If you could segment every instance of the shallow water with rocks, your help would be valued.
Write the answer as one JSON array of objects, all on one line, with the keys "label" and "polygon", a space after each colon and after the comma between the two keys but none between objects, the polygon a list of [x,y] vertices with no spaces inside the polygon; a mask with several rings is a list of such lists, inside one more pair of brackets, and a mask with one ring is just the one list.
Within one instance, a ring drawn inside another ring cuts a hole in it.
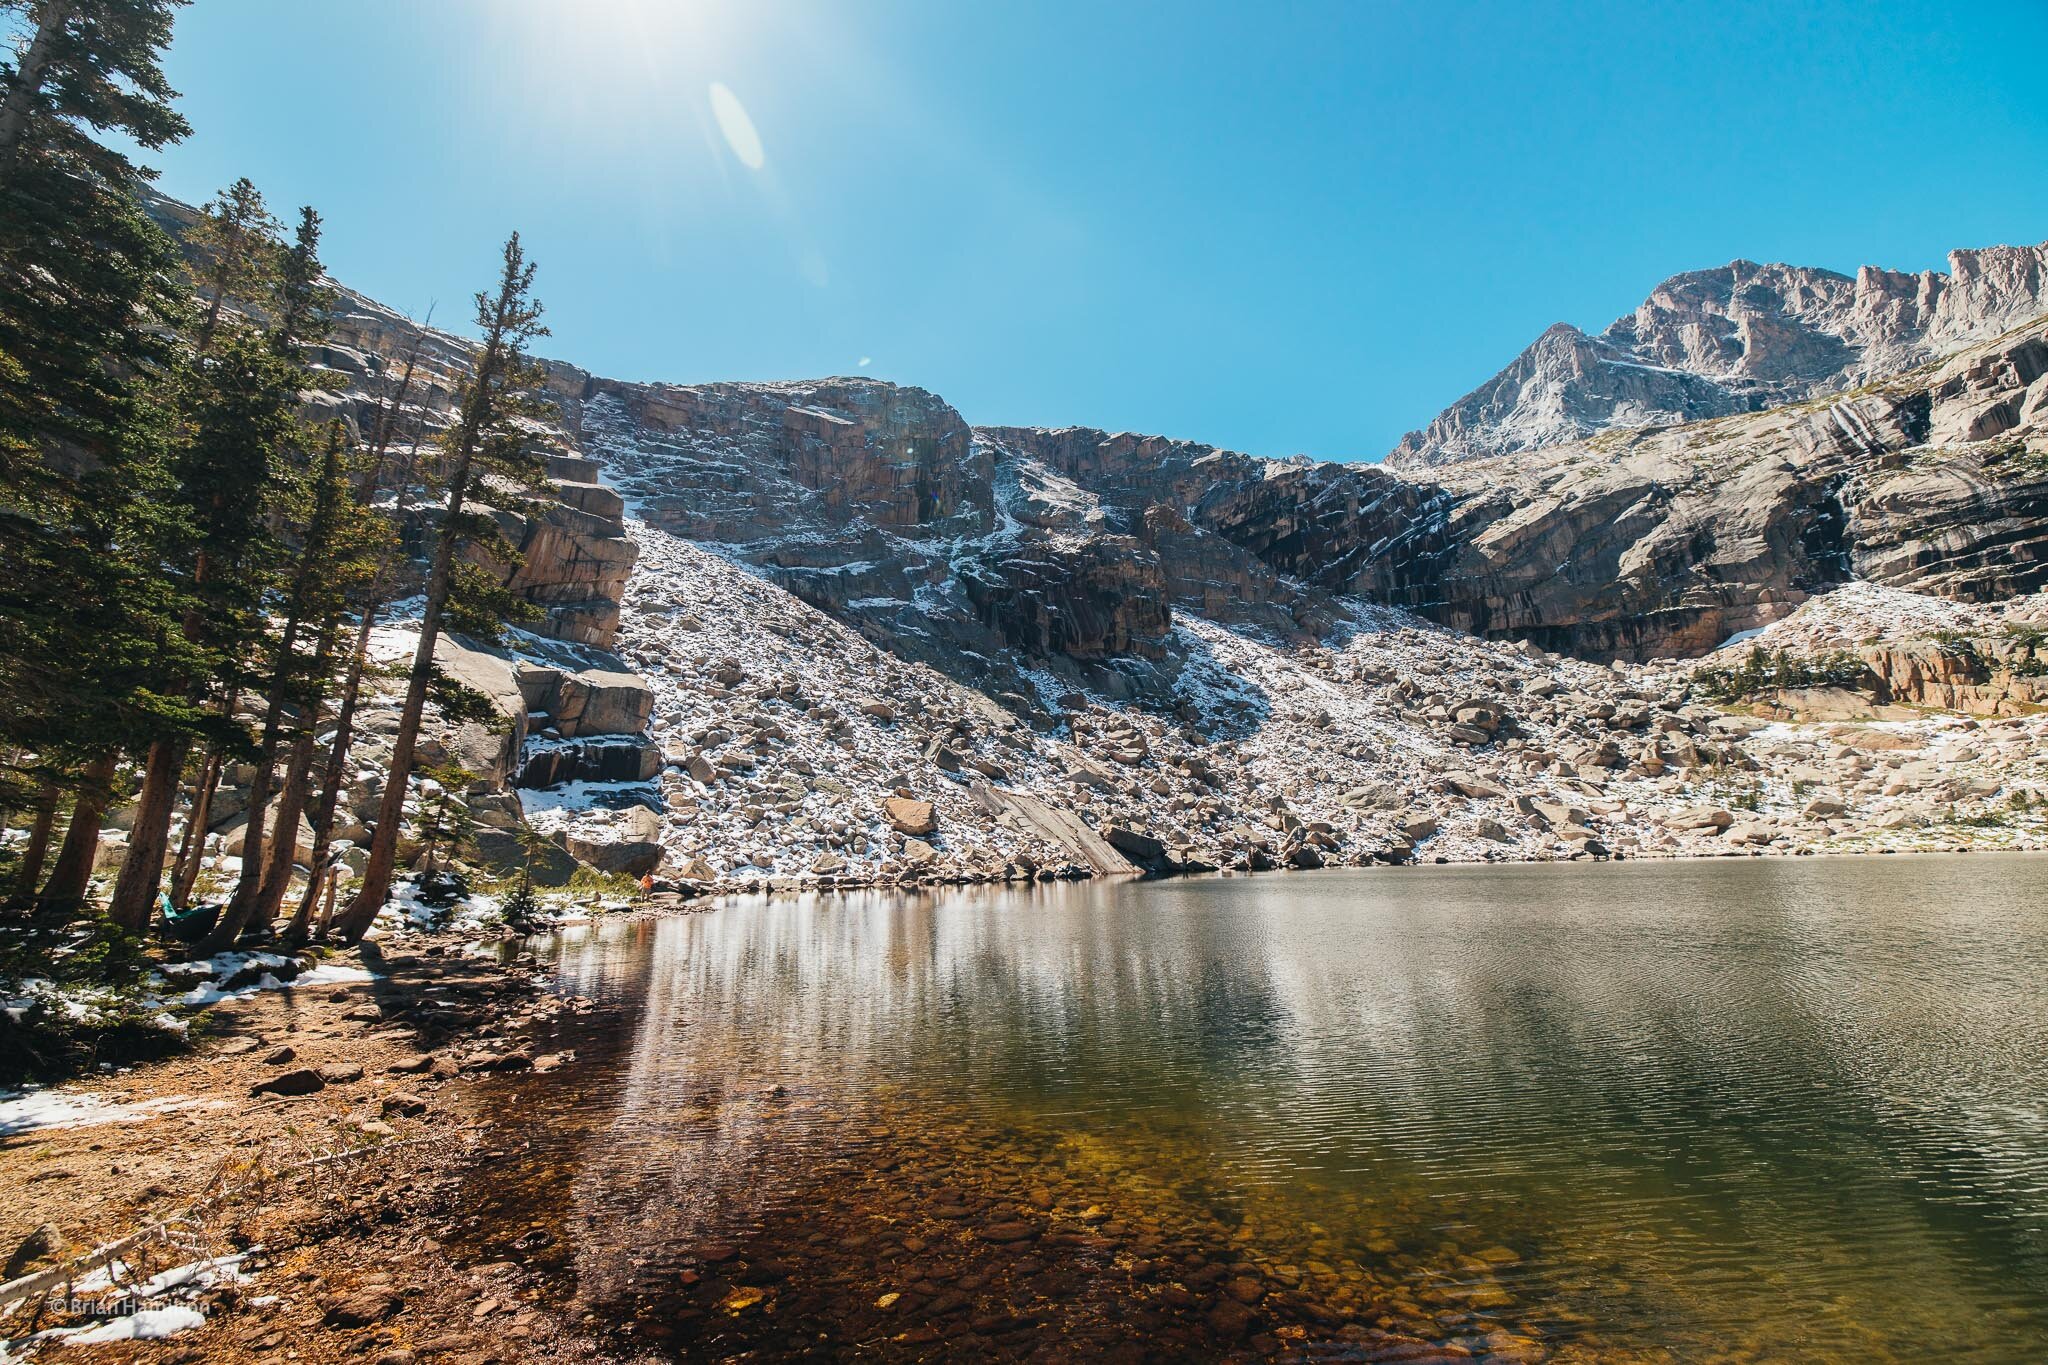
[{"label": "shallow water with rocks", "polygon": [[1417,869],[734,900],[709,914],[591,924],[536,943],[562,992],[608,1005],[557,1025],[579,1064],[517,1081],[497,1121],[504,1157],[472,1180],[474,1251],[541,1265],[595,1326],[676,1358],[1810,1361],[2033,1360],[2048,1352],[2048,857],[1976,856]]}]

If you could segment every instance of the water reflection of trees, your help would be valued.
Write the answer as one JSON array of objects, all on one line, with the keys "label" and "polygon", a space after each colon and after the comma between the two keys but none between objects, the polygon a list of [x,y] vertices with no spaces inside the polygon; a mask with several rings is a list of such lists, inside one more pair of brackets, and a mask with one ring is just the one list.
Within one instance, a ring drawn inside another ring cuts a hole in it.
[{"label": "water reflection of trees", "polygon": [[805,1128],[746,1104],[704,1103],[782,1085],[797,1097],[852,1110],[886,1087],[872,1113],[914,1116],[920,1104],[984,1106],[994,1122],[1025,1115],[1082,1132],[1173,1131],[1180,1153],[1281,1178],[1416,1189],[1447,1202],[1511,1201],[1547,1229],[1560,1257],[1673,1277],[1705,1318],[1746,1302],[1728,1267],[1787,1302],[1825,1289],[1881,1312],[1909,1279],[1930,1320],[1983,1306],[2002,1272],[2008,1294],[2048,1303],[2038,1243],[2044,1150],[1997,1087],[2042,1092],[2040,964],[2048,948],[2007,900],[1972,887],[1967,920],[1924,905],[1945,883],[1836,864],[1775,862],[1400,874],[763,901],[697,917],[597,929],[563,958],[571,988],[643,1000],[580,1200],[611,1240],[673,1236],[676,1227],[744,1224],[751,1202],[771,1197],[777,1163],[803,1158]]}]

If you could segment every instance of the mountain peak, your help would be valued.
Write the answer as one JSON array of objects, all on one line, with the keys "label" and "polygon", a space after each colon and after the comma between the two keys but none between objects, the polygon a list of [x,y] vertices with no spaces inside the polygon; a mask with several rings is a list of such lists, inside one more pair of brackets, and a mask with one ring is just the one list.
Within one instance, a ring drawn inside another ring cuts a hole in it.
[{"label": "mountain peak", "polygon": [[1438,415],[1426,428],[1408,434],[1387,458],[1394,467],[1432,467],[1577,440],[1606,430],[1698,421],[1792,401],[1886,377],[1998,334],[2048,311],[2048,246],[1959,249],[1949,254],[1950,272],[1900,272],[1865,266],[1853,277],[1827,269],[1743,260],[1670,276],[1596,337],[1562,322],[1547,329],[1506,368]]}]

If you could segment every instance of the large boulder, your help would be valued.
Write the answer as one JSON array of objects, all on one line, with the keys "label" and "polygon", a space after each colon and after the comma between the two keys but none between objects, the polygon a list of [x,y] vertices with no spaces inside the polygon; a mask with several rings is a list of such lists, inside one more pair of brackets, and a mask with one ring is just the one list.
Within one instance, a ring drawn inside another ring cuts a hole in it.
[{"label": "large boulder", "polygon": [[514,831],[489,827],[479,827],[472,832],[471,841],[482,863],[490,870],[502,876],[513,877],[525,867],[535,885],[554,887],[566,884],[576,872],[577,861],[565,847],[542,839],[530,851]]},{"label": "large boulder", "polygon": [[923,836],[932,834],[937,828],[936,812],[932,803],[901,797],[891,797],[884,801],[884,816],[897,831],[910,836]]},{"label": "large boulder", "polygon": [[601,872],[639,877],[651,872],[660,864],[664,851],[659,839],[661,825],[658,815],[642,806],[615,813],[613,819],[603,824],[586,826],[569,835],[566,842],[568,850],[578,860]]},{"label": "large boulder", "polygon": [[422,742],[429,761],[452,760],[484,780],[499,786],[511,782],[525,737],[528,707],[520,686],[517,667],[509,657],[443,634],[436,642],[434,664],[448,679],[485,697],[495,715],[490,722],[465,722],[460,725],[437,724]]},{"label": "large boulder", "polygon": [[549,711],[556,727],[564,737],[637,734],[646,728],[652,712],[652,692],[645,680],[632,673],[594,669],[563,675],[557,682]]},{"label": "large boulder", "polygon": [[1116,850],[1135,863],[1149,867],[1158,867],[1166,861],[1166,846],[1161,840],[1123,825],[1107,823],[1102,830],[1102,835]]},{"label": "large boulder", "polygon": [[598,736],[587,739],[531,742],[524,752],[516,783],[523,788],[545,788],[571,781],[604,782],[632,782],[652,780],[664,762],[659,746],[643,736]]}]

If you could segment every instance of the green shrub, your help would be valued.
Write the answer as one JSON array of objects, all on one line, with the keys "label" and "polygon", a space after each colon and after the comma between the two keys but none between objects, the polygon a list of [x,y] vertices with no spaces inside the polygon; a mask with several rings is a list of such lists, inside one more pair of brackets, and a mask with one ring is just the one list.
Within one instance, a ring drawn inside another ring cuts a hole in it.
[{"label": "green shrub", "polygon": [[1811,656],[1796,656],[1783,649],[1771,651],[1759,646],[1753,647],[1741,665],[1728,668],[1702,667],[1691,674],[1691,690],[1721,703],[1750,699],[1774,690],[1819,687],[1867,688],[1875,681],[1863,659],[1851,652],[1838,650]]}]

